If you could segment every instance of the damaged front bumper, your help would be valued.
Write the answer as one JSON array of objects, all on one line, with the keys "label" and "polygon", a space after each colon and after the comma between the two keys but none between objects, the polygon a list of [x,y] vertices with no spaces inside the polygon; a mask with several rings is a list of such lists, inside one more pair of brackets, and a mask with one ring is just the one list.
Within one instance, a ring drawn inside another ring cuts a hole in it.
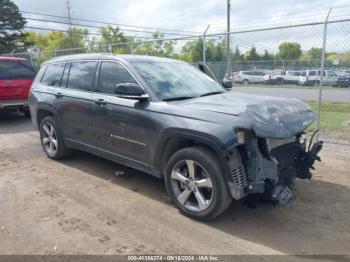
[{"label": "damaged front bumper", "polygon": [[287,205],[294,198],[293,187],[295,178],[306,179],[310,179],[312,175],[310,171],[313,167],[315,161],[320,161],[318,154],[322,148],[323,141],[312,144],[312,140],[307,148],[306,141],[301,142],[301,134],[288,139],[273,139],[257,138],[251,133],[246,133],[245,144],[238,147],[242,157],[242,161],[246,178],[246,184],[244,188],[237,188],[234,183],[230,186],[231,192],[235,192],[232,197],[238,199],[249,194],[263,194],[269,198],[272,202]]}]

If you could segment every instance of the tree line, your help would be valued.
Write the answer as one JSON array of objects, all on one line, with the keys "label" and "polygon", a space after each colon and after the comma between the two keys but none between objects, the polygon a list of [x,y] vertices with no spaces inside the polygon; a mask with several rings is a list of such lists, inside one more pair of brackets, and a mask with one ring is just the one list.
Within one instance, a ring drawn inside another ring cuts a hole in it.
[{"label": "tree line", "polygon": [[[183,60],[189,62],[197,62],[202,60],[203,48],[203,38],[187,41],[184,45],[180,46],[176,41],[164,39],[164,35],[159,32],[154,32],[151,41],[143,41],[138,38],[127,36],[119,27],[107,26],[99,29],[99,37],[95,36],[92,37],[88,30],[70,26],[67,31],[53,31],[43,34],[37,32],[31,31],[24,32],[26,21],[22,16],[13,0],[0,0],[0,53],[9,53],[13,51],[28,50],[37,55],[37,62],[40,63],[54,56],[79,52],[79,48],[91,52],[110,52],[114,54],[133,54],[150,55],[174,58]],[[242,52],[238,46],[234,46],[230,53],[230,57],[231,61],[260,61],[283,60],[291,60],[310,61],[321,57],[322,49],[314,47],[306,51],[302,51],[301,44],[294,42],[283,42],[278,47],[277,52],[273,53],[265,49],[263,53],[259,53],[254,45],[249,50]],[[206,60],[209,62],[223,62],[227,61],[227,56],[225,40],[218,40],[210,39],[206,41]],[[350,50],[344,53],[327,53],[327,60],[332,61],[337,59],[344,63],[350,62]],[[75,49],[70,52],[59,51],[65,49]]]}]

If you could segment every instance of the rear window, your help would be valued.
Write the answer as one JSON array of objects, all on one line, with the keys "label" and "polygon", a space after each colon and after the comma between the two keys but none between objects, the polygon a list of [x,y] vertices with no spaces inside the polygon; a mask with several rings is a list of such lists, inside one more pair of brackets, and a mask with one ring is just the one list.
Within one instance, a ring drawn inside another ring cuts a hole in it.
[{"label": "rear window", "polygon": [[36,71],[31,64],[27,61],[0,61],[0,79],[34,79],[36,74]]},{"label": "rear window", "polygon": [[61,83],[62,76],[65,65],[64,63],[59,63],[61,64],[54,64],[48,65],[45,72],[41,82],[46,85],[50,86],[59,87]]}]

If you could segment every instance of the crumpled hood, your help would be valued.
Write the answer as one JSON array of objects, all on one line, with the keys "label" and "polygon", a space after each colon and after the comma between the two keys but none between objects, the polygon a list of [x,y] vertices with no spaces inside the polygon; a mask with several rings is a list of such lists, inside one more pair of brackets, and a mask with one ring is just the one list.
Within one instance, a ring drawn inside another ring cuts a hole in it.
[{"label": "crumpled hood", "polygon": [[307,104],[299,100],[291,98],[286,98],[251,95],[231,91],[226,93],[189,100],[185,100],[178,104],[186,108],[191,109],[208,111],[222,114],[235,116],[233,120],[234,127],[254,130],[255,134],[260,137],[279,138],[283,138],[290,137],[300,132],[310,125],[315,119],[315,115]]}]

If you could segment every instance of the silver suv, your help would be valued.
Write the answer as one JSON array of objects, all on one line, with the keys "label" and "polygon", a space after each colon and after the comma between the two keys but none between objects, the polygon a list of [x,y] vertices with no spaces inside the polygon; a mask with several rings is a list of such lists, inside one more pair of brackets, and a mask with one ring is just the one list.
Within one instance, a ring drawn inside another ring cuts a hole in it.
[{"label": "silver suv", "polygon": [[[319,85],[320,83],[321,70],[307,70],[303,72],[302,72],[301,76],[299,80],[299,84],[302,85],[308,86],[315,85]],[[329,85],[331,86],[336,84],[337,82],[338,77],[336,73],[334,71],[330,70],[324,70],[323,73],[323,85]]]},{"label": "silver suv", "polygon": [[246,85],[253,83],[264,83],[265,81],[265,76],[267,72],[266,70],[253,70],[249,71],[239,71],[239,73],[233,76],[233,81],[236,83],[240,83]]}]

